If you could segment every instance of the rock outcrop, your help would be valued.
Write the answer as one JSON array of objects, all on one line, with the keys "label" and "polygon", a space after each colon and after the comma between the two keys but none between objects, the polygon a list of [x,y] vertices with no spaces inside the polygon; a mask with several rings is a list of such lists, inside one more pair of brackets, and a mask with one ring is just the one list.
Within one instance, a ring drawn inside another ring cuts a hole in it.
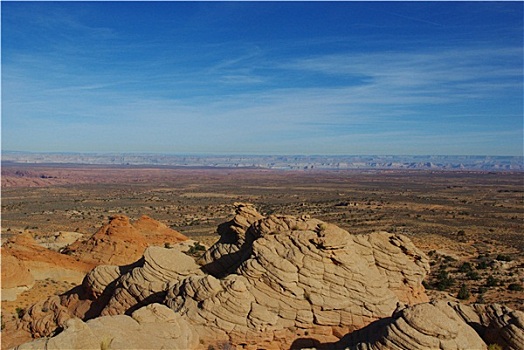
[{"label": "rock outcrop", "polygon": [[218,332],[230,334],[241,342],[248,343],[255,333],[265,334],[268,342],[275,340],[271,335],[282,333],[286,330],[316,328],[325,335],[333,334],[333,328],[337,331],[358,329],[378,319],[389,316],[399,303],[412,303],[428,301],[421,283],[429,269],[428,260],[406,237],[383,232],[369,235],[352,235],[337,226],[304,216],[300,218],[272,215],[263,219],[249,206],[239,205],[234,219],[219,229],[222,238],[206,252],[203,269],[212,275],[185,279],[174,285],[168,292],[165,303],[191,320],[194,324],[213,328]]},{"label": "rock outcrop", "polygon": [[191,241],[187,241],[174,246],[171,249],[153,246],[147,248],[143,257],[133,264],[124,266],[100,265],[95,268],[85,276],[82,285],[60,296],[52,296],[33,305],[27,309],[18,324],[18,329],[24,330],[36,337],[49,336],[65,326],[66,322],[72,318],[90,319],[100,316],[109,315],[130,314],[142,306],[163,300],[170,283],[174,283],[188,276],[202,274],[194,259],[183,252],[189,250]]},{"label": "rock outcrop", "polygon": [[520,350],[524,349],[524,313],[496,304],[485,305],[477,304],[470,306],[462,304],[442,301],[434,301],[430,303],[419,304],[409,307],[402,307],[395,311],[392,316],[375,322],[364,328],[347,335],[333,346],[337,349],[360,350],[444,349],[487,349],[489,344],[497,344],[505,349]]},{"label": "rock outcrop", "polygon": [[[79,283],[85,274],[93,268],[95,264],[89,262],[79,261],[75,258],[44,248],[38,244],[29,232],[26,232],[10,239],[2,245],[2,255],[9,255],[13,256],[24,264],[31,272],[31,274],[35,280],[43,280],[47,278],[65,281],[72,283]],[[2,270],[3,274],[5,269],[9,269],[9,265],[3,265]]]},{"label": "rock outcrop", "polygon": [[196,264],[193,258],[183,253],[190,248],[185,245],[177,245],[170,249],[166,248],[153,246],[148,248],[145,252],[143,258],[135,268],[119,277],[116,281],[114,290],[107,304],[101,312],[101,315],[114,315],[128,313],[144,305],[154,302],[161,302],[164,298],[167,290],[170,283],[175,283],[189,276],[197,276],[203,274],[200,270],[200,266]]},{"label": "rock outcrop", "polygon": [[485,340],[487,344],[500,344],[504,349],[513,350],[520,350],[524,349],[524,312],[511,309],[502,305],[496,304],[475,304],[470,306],[457,303],[452,305],[456,311],[464,320],[469,325],[476,330],[479,335]]},{"label": "rock outcrop", "polygon": [[454,309],[445,302],[436,302],[419,304],[396,311],[392,316],[373,323],[362,329],[352,333],[338,344],[337,348],[343,348],[353,350],[398,350],[411,349],[415,350],[434,349],[486,349],[487,346],[480,336],[456,313]]},{"label": "rock outcrop", "polygon": [[20,293],[31,288],[34,284],[34,279],[27,265],[14,256],[8,251],[2,249],[1,258],[1,279],[2,283],[1,296],[2,301],[14,301]]},{"label": "rock outcrop", "polygon": [[193,332],[189,323],[164,305],[156,304],[150,304],[133,312],[131,316],[122,315],[101,317],[85,322],[77,318],[71,318],[64,323],[64,330],[55,337],[41,339],[18,346],[17,350],[44,349],[140,349],[192,349],[199,345],[198,335]]},{"label": "rock outcrop", "polygon": [[60,231],[49,237],[43,237],[37,240],[38,244],[45,248],[59,252],[64,248],[78,240],[83,239],[83,234],[78,232],[68,232]]},{"label": "rock outcrop", "polygon": [[176,231],[169,228],[165,225],[146,216],[143,216],[133,224],[128,217],[123,215],[117,215],[110,218],[109,222],[101,227],[95,234],[85,241],[78,241],[65,248],[64,253],[98,265],[125,265],[133,263],[141,257],[148,246],[167,243],[175,243],[187,240],[187,237]]},{"label": "rock outcrop", "polygon": [[[64,348],[101,347],[102,342],[110,342],[112,348],[203,348],[228,344],[249,348],[301,348],[305,343],[301,340],[314,339],[312,346],[329,343],[336,348],[361,349],[425,349],[430,348],[453,349],[485,349],[489,340],[512,349],[522,349],[524,319],[522,313],[497,306],[471,306],[429,301],[421,282],[429,271],[429,260],[405,236],[382,232],[365,235],[353,235],[339,227],[307,216],[297,217],[282,215],[261,216],[251,205],[238,204],[233,220],[219,226],[220,240],[205,252],[198,265],[188,253],[192,242],[182,242],[169,248],[149,247],[140,258],[128,265],[100,265],[86,275],[82,285],[59,297],[54,297],[29,309],[18,325],[36,336],[49,336],[63,328],[61,333],[52,338],[23,345],[19,349],[32,349],[47,344],[47,348]],[[133,225],[121,218],[114,225],[128,228]]]}]

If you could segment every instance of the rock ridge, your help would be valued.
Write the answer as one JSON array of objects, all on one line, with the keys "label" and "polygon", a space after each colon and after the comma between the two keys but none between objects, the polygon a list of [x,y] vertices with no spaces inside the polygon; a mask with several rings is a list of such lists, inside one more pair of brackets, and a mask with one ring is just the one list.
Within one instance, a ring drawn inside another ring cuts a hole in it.
[{"label": "rock ridge", "polygon": [[[64,295],[52,297],[30,308],[17,327],[37,337],[48,337],[64,328],[58,335],[22,345],[18,349],[33,349],[45,343],[58,349],[71,348],[112,340],[110,348],[158,347],[204,349],[210,346],[231,346],[248,349],[281,349],[329,346],[338,349],[456,349],[460,348],[485,349],[487,342],[500,344],[510,349],[522,349],[524,317],[522,313],[497,305],[467,305],[429,301],[421,283],[429,271],[429,260],[405,235],[377,232],[366,235],[353,235],[338,226],[307,216],[271,215],[264,217],[250,203],[237,203],[234,218],[218,227],[220,239],[197,261],[187,253],[195,242],[183,241],[169,248],[149,247],[132,263],[99,265],[86,275],[82,284]],[[136,338],[147,333],[158,338],[147,344]],[[119,217],[113,226],[129,227],[129,221]],[[129,334],[118,327],[127,327],[135,333]]]}]

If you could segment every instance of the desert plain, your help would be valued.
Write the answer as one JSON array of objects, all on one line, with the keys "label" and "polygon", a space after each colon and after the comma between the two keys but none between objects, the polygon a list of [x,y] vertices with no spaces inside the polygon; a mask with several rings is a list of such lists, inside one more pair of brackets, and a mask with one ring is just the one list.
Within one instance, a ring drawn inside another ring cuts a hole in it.
[{"label": "desert plain", "polygon": [[[524,178],[522,172],[403,170],[281,170],[256,169],[73,165],[4,163],[2,167],[2,244],[22,235],[29,235],[44,247],[52,248],[53,238],[62,233],[86,239],[115,216],[124,215],[134,222],[145,215],[208,247],[218,241],[217,227],[235,216],[235,203],[251,203],[261,215],[282,214],[298,217],[304,215],[336,225],[352,234],[368,234],[379,231],[405,235],[428,257],[431,269],[423,283],[430,300],[457,301],[464,304],[496,303],[524,312]],[[51,278],[41,274],[32,287],[18,295],[15,300],[2,302],[2,323],[15,320],[34,303],[53,295],[61,295],[82,282],[80,277]],[[2,270],[10,269],[2,260]]]}]

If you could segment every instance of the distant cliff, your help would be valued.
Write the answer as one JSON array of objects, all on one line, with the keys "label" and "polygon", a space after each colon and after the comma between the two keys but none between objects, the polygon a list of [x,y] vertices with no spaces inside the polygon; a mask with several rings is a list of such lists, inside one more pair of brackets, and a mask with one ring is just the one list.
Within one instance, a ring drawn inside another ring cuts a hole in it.
[{"label": "distant cliff", "polygon": [[333,169],[416,169],[441,170],[471,170],[494,171],[524,171],[524,157],[518,156],[453,156],[431,155],[403,156],[396,155],[382,156],[372,155],[368,156],[360,155],[338,155],[334,156],[320,155],[207,155],[146,154],[142,153],[111,154],[83,153],[38,153],[2,151],[2,162],[29,163],[40,163],[119,165],[142,165],[188,167],[252,168],[294,170],[301,169],[305,170],[318,169],[326,170]]}]

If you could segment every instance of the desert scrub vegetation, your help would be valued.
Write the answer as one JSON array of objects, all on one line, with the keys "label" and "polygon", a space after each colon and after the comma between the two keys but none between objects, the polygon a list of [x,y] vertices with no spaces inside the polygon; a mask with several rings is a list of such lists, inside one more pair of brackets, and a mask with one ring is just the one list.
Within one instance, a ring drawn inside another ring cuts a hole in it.
[{"label": "desert scrub vegetation", "polygon": [[25,312],[25,309],[24,309],[20,307],[16,307],[15,311],[18,318],[20,319],[24,316]]},{"label": "desert scrub vegetation", "polygon": [[205,246],[199,243],[200,242],[195,242],[189,249],[189,250],[185,252],[186,254],[195,258],[199,258],[204,254],[206,250]]},{"label": "desert scrub vegetation", "polygon": [[512,283],[508,285],[508,290],[513,291],[524,291],[524,287],[519,283]]},{"label": "desert scrub vegetation", "polygon": [[466,284],[464,282],[461,286],[457,295],[457,298],[463,300],[468,300],[470,297],[470,292]]},{"label": "desert scrub vegetation", "polygon": [[437,278],[435,286],[438,290],[443,291],[448,289],[454,285],[455,281],[455,279],[449,275],[445,268],[441,268],[437,276]]}]

